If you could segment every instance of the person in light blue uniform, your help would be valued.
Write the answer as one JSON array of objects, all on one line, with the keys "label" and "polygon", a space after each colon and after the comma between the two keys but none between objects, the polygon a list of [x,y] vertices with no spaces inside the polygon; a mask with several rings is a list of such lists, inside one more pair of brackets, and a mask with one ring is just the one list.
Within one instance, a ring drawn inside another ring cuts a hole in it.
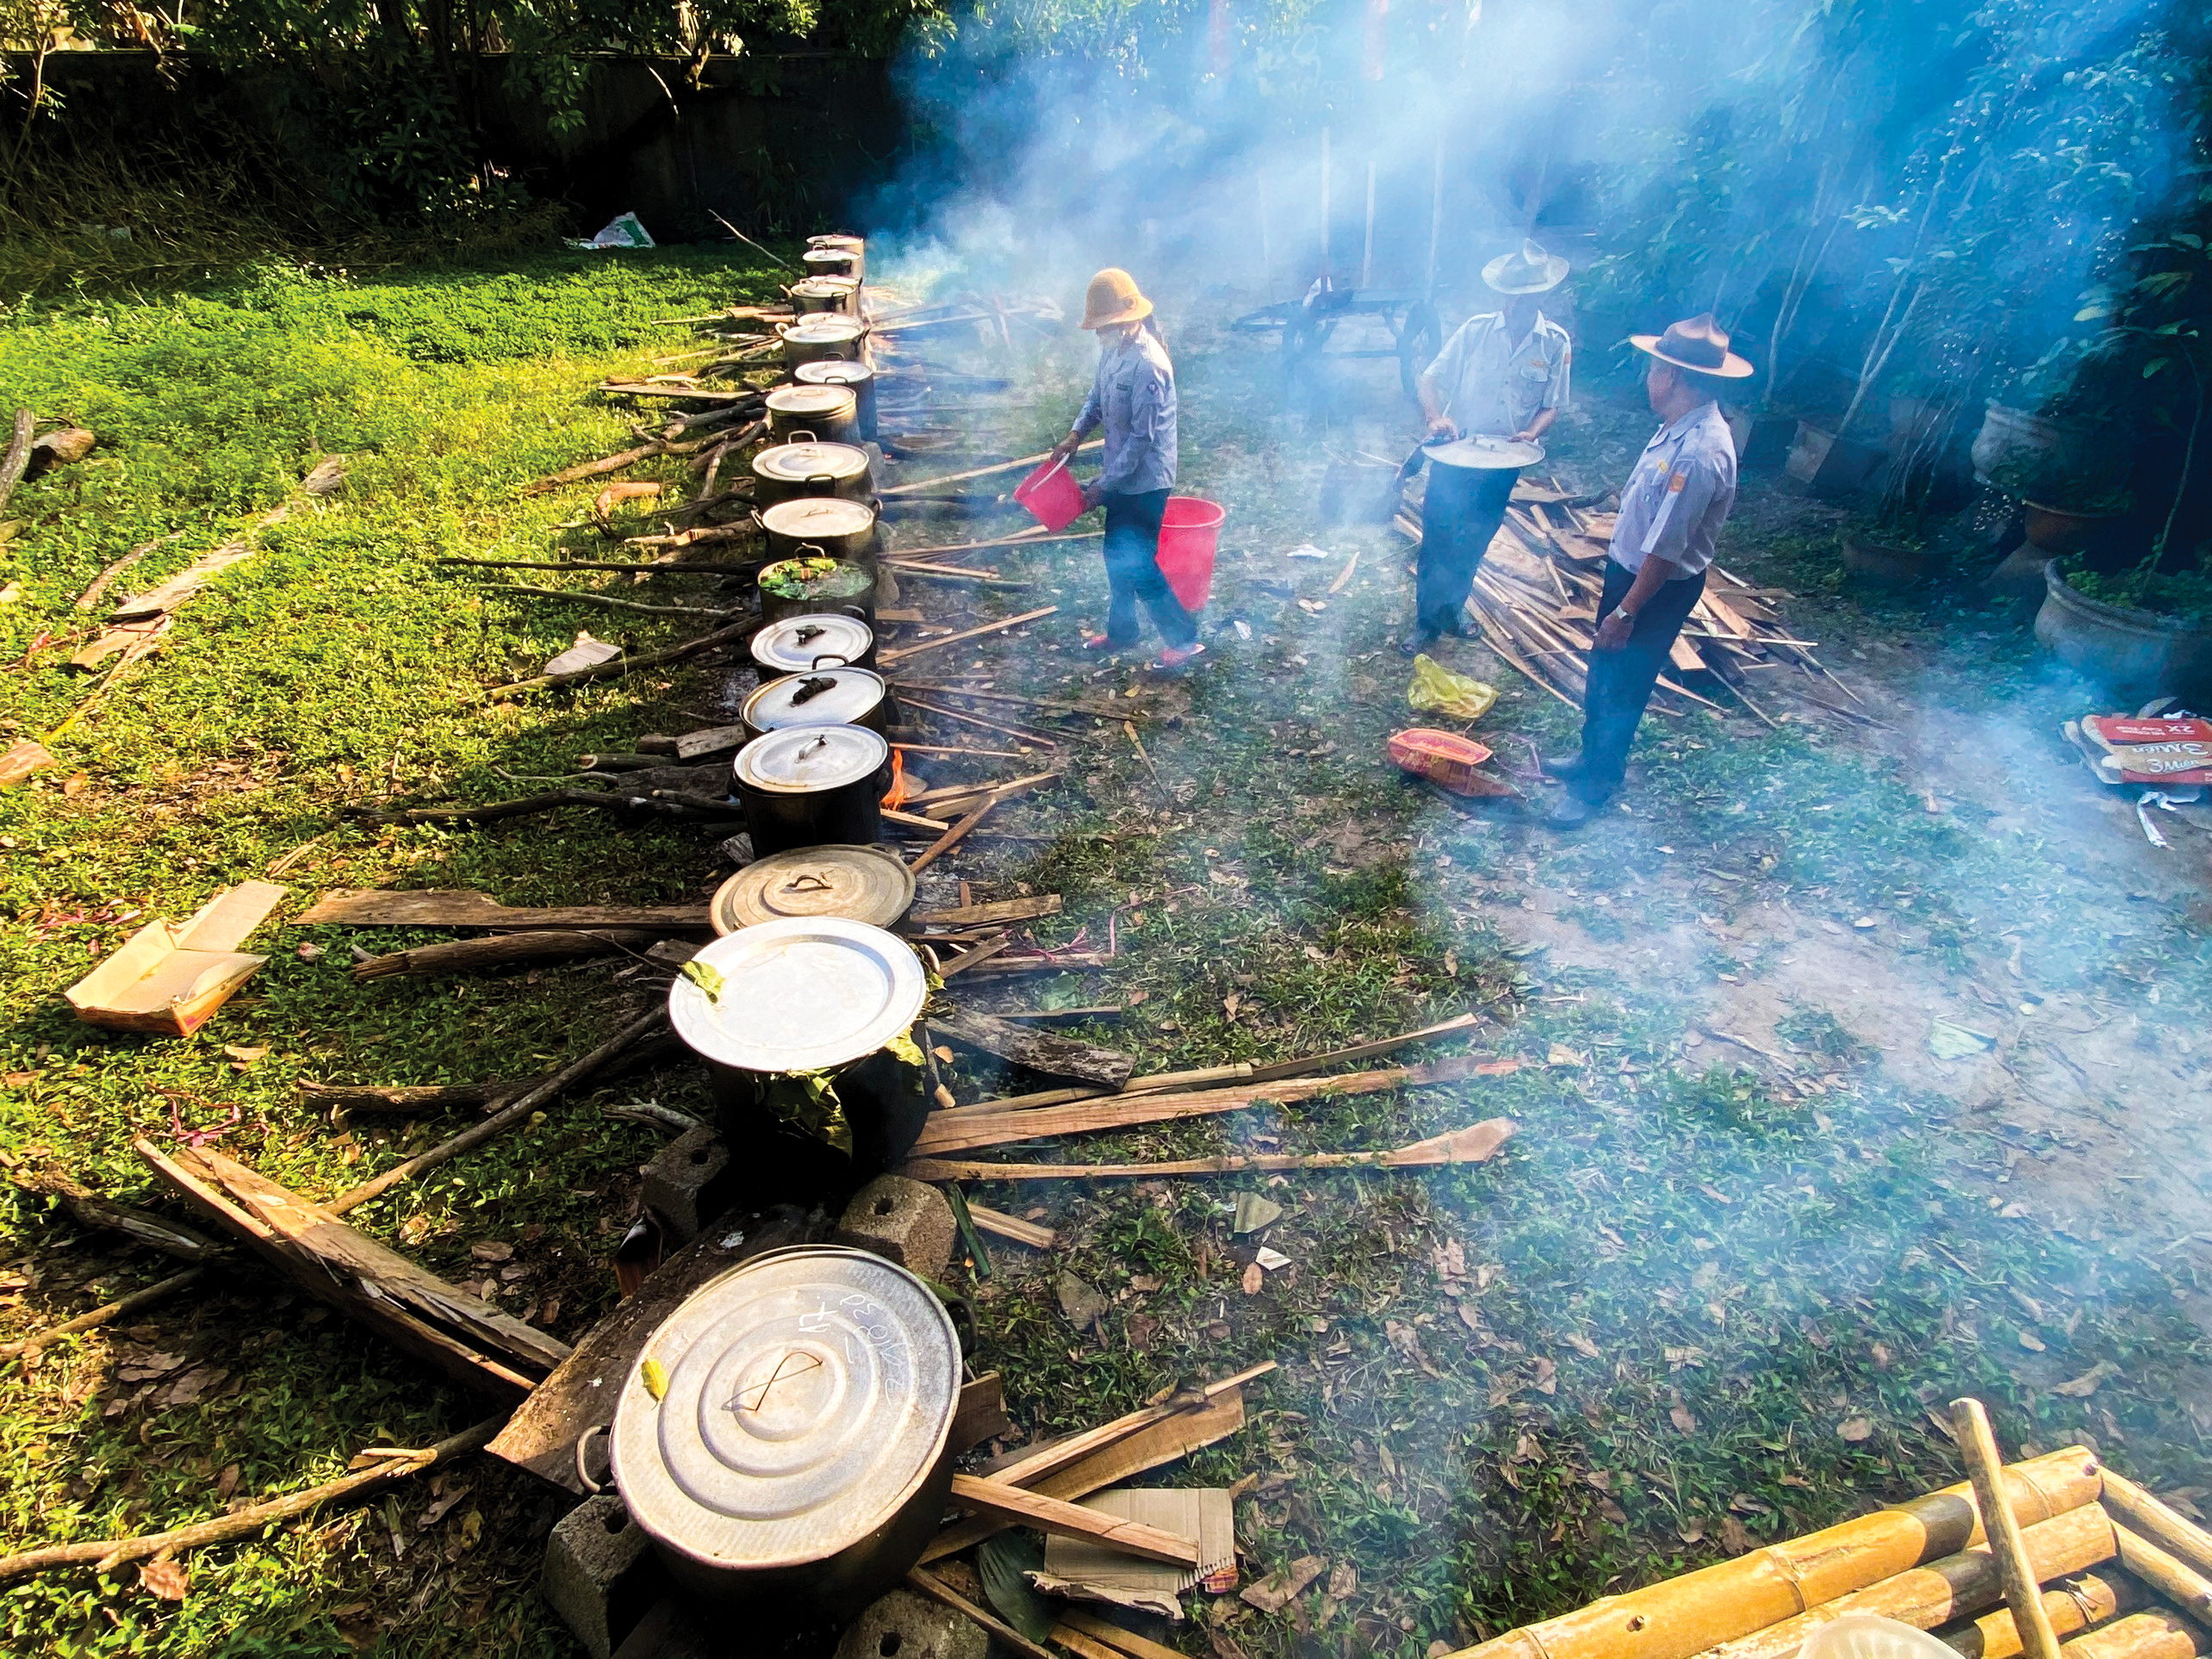
[{"label": "person in light blue uniform", "polygon": [[1587,822],[1620,789],[1637,730],[1677,635],[1695,607],[1737,492],[1737,457],[1730,432],[1717,401],[1727,381],[1752,375],[1754,366],[1730,351],[1730,338],[1710,313],[1670,326],[1663,335],[1634,335],[1630,343],[1652,357],[1646,376],[1647,401],[1664,423],[1643,450],[1621,493],[1587,673],[1581,754],[1544,768],[1567,786],[1569,795],[1546,818],[1554,828],[1573,829]]},{"label": "person in light blue uniform", "polygon": [[[1569,263],[1532,241],[1484,266],[1484,282],[1507,299],[1503,310],[1472,316],[1457,331],[1415,383],[1430,440],[1480,435],[1538,441],[1569,401],[1572,351],[1568,331],[1541,311],[1539,297],[1556,289],[1568,273]],[[1399,647],[1408,656],[1430,649],[1438,637],[1465,635],[1464,609],[1478,564],[1503,521],[1519,469],[1448,467],[1433,463],[1422,508],[1422,538],[1418,558],[1414,627]]]},{"label": "person in light blue uniform", "polygon": [[1140,638],[1140,605],[1166,643],[1154,666],[1177,670],[1203,651],[1194,620],[1175,596],[1158,563],[1159,537],[1168,500],[1176,479],[1177,452],[1176,389],[1172,365],[1151,319],[1153,308],[1128,272],[1111,267],[1097,274],[1088,288],[1084,327],[1098,332],[1101,356],[1093,386],[1071,431],[1052,453],[1056,462],[1069,458],[1091,431],[1103,427],[1104,452],[1102,473],[1084,488],[1084,505],[1105,506],[1104,554],[1110,597],[1107,631],[1084,640],[1085,649],[1122,651],[1134,647]]}]

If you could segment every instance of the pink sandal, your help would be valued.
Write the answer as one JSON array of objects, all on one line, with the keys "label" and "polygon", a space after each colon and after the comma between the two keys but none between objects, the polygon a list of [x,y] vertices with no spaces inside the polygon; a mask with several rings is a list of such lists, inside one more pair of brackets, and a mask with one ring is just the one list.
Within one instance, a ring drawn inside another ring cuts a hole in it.
[{"label": "pink sandal", "polygon": [[1164,649],[1154,661],[1153,668],[1162,672],[1174,672],[1181,670],[1207,649],[1202,643],[1195,642],[1186,647],[1169,647]]}]

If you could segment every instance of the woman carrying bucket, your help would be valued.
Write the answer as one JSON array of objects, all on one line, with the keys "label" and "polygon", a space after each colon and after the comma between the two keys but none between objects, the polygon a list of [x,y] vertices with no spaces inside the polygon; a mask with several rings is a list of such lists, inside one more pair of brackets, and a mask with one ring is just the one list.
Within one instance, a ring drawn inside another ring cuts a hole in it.
[{"label": "woman carrying bucket", "polygon": [[1150,317],[1153,308],[1126,271],[1113,267],[1099,272],[1090,283],[1082,327],[1098,332],[1101,356],[1093,387],[1071,432],[1052,453],[1047,469],[1062,466],[1091,431],[1103,426],[1103,470],[1082,493],[1084,508],[1104,505],[1104,558],[1111,597],[1107,631],[1084,638],[1085,649],[1123,651],[1138,643],[1140,600],[1167,643],[1154,666],[1178,669],[1204,650],[1190,613],[1177,598],[1159,563],[1160,534],[1177,470],[1177,403],[1172,365]]}]

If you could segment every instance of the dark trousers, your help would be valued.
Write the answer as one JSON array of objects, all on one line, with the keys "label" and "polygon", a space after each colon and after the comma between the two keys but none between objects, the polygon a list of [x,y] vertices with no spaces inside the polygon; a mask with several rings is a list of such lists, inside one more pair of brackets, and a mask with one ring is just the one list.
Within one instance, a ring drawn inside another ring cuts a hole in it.
[{"label": "dark trousers", "polygon": [[1519,469],[1450,467],[1432,463],[1422,512],[1422,540],[1418,557],[1415,626],[1421,632],[1455,634],[1461,631],[1464,609],[1478,565],[1503,522]]},{"label": "dark trousers", "polygon": [[[1703,572],[1695,576],[1667,581],[1642,606],[1625,644],[1618,650],[1591,649],[1588,657],[1581,748],[1582,771],[1572,786],[1575,795],[1594,805],[1604,802],[1621,787],[1633,739],[1673,643],[1704,590]],[[1634,575],[1609,559],[1598,615],[1600,623],[1616,608],[1632,586]]]},{"label": "dark trousers", "polygon": [[1158,547],[1169,489],[1132,494],[1108,494],[1102,498],[1105,513],[1103,554],[1111,598],[1106,634],[1115,644],[1133,644],[1140,634],[1138,606],[1140,600],[1158,631],[1171,647],[1187,646],[1196,640],[1196,627],[1170,587],[1157,562]]}]

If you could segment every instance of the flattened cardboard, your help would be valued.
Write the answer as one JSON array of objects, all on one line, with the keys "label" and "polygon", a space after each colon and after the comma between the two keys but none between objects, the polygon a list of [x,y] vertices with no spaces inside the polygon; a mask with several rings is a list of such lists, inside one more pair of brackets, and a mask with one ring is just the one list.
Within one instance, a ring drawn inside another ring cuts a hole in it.
[{"label": "flattened cardboard", "polygon": [[289,892],[284,885],[256,880],[222,891],[181,926],[157,919],[139,929],[123,945],[65,993],[81,1021],[112,1028],[185,1036],[205,1022],[267,959],[235,949]]},{"label": "flattened cardboard", "polygon": [[1055,1535],[1047,1537],[1044,1571],[1032,1575],[1039,1588],[1049,1594],[1182,1619],[1179,1595],[1201,1583],[1212,1594],[1234,1588],[1237,1575],[1233,1501],[1227,1488],[1122,1488],[1102,1492],[1084,1501],[1084,1507],[1197,1541],[1201,1561],[1196,1570],[1140,1559],[1087,1541]]}]

